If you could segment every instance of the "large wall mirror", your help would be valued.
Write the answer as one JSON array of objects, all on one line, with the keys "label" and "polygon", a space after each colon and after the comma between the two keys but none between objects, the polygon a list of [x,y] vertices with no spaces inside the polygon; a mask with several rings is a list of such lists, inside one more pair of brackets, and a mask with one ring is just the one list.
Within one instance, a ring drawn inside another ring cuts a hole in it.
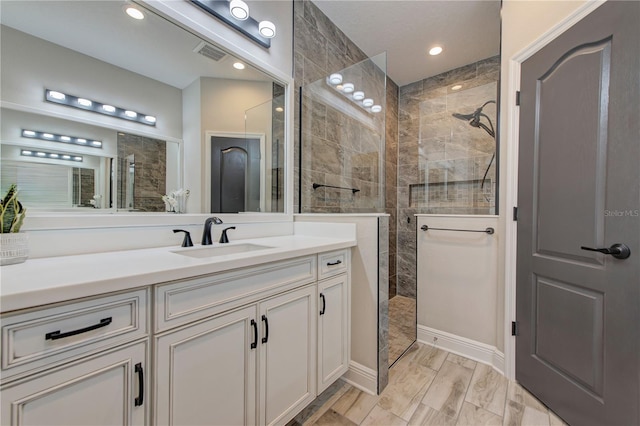
[{"label": "large wall mirror", "polygon": [[[22,202],[32,211],[81,213],[186,211],[192,213],[285,212],[284,154],[284,85],[217,46],[140,5],[121,1],[2,1],[1,6],[2,79],[1,180],[2,192],[12,183],[18,183]],[[203,180],[202,190],[195,193],[185,186],[185,173],[194,176],[186,181]],[[144,19],[134,19],[127,12],[127,6],[134,5]],[[168,203],[165,194],[175,199],[178,203]]]}]

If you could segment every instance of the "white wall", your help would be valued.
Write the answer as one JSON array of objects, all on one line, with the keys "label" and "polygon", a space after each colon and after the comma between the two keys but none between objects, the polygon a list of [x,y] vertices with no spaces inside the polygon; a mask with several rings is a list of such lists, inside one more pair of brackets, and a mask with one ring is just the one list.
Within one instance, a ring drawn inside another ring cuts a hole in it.
[{"label": "white wall", "polygon": [[[1,47],[2,51],[1,71],[2,77],[1,86],[3,102],[15,104],[64,118],[81,119],[89,123],[161,138],[182,138],[182,95],[179,89],[37,38],[2,25]],[[157,117],[157,125],[154,127],[55,104],[44,101],[44,88],[56,90],[153,115]]]},{"label": "white wall", "polygon": [[[513,73],[512,60],[520,52],[524,50],[562,21],[589,2],[581,0],[577,1],[503,0],[501,13],[502,22],[501,83],[500,140],[500,221],[498,227],[504,237],[500,241],[498,249],[497,337],[496,346],[509,357],[514,341],[504,342],[510,322],[515,320],[510,312],[505,312],[505,306],[508,306],[515,295],[514,289],[506,287],[508,276],[515,267],[515,246],[508,254],[505,245],[507,240],[513,241],[515,229],[507,229],[507,224],[512,222],[512,209],[517,203],[514,190],[517,186],[517,141],[512,139],[517,113],[515,105],[515,91],[519,84]],[[512,373],[507,371],[508,376]]]},{"label": "white wall", "polygon": [[[497,228],[498,218],[494,216],[454,216],[418,215],[417,232],[417,304],[418,340],[431,344],[442,345],[446,349],[477,359],[483,360],[481,355],[472,352],[465,352],[455,347],[446,346],[444,342],[434,341],[434,337],[445,335],[456,336],[472,347],[479,347],[488,352],[489,358],[483,361],[490,362],[496,344],[497,284],[497,252],[500,236],[497,232],[493,234],[434,230],[423,231],[420,227],[472,230],[483,230],[489,227]],[[501,369],[502,365],[496,366]]]}]

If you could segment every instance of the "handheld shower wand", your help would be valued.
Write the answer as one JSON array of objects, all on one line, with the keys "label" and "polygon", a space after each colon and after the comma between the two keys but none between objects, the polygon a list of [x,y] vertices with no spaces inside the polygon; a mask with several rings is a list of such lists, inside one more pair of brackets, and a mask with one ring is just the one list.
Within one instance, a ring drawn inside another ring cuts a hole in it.
[{"label": "handheld shower wand", "polygon": [[[458,119],[465,120],[465,121],[469,120],[469,125],[473,127],[484,129],[495,141],[495,130],[491,120],[487,115],[482,112],[485,106],[492,103],[496,104],[495,100],[489,100],[470,114],[453,113],[452,116]],[[481,184],[481,190],[483,190],[484,185],[489,170],[495,158],[495,149],[484,174]],[[490,127],[488,127],[480,121],[483,116],[486,119]],[[486,196],[484,197],[489,201]]]}]

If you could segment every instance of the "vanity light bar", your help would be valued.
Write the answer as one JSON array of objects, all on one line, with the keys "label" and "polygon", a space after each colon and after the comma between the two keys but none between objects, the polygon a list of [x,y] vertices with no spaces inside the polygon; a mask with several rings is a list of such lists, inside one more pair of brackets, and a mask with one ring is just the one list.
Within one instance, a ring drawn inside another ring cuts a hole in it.
[{"label": "vanity light bar", "polygon": [[364,109],[373,113],[378,113],[382,111],[382,106],[375,104],[374,100],[370,98],[366,98],[364,92],[356,89],[354,84],[349,82],[342,84],[343,76],[337,73],[333,73],[327,79],[327,83],[337,91]]},{"label": "vanity light bar", "polygon": [[21,155],[23,156],[41,158],[45,159],[62,160],[76,162],[83,162],[83,157],[73,154],[67,154],[47,152],[38,150],[31,150],[21,149]]},{"label": "vanity light bar", "polygon": [[85,98],[79,97],[48,89],[45,89],[45,99],[46,101],[71,107],[84,110],[139,123],[151,126],[156,126],[156,117],[131,110],[114,106],[109,104],[106,104]]},{"label": "vanity light bar", "polygon": [[23,129],[22,132],[22,137],[28,138],[70,144],[102,149],[102,142],[97,140],[57,134],[45,132]]},{"label": "vanity light bar", "polygon": [[267,49],[271,47],[271,37],[275,36],[275,27],[271,22],[267,21],[261,22],[263,31],[261,31],[260,23],[250,16],[243,20],[239,20],[230,13],[230,2],[226,0],[189,0],[192,4],[198,7],[220,20],[226,24]]}]

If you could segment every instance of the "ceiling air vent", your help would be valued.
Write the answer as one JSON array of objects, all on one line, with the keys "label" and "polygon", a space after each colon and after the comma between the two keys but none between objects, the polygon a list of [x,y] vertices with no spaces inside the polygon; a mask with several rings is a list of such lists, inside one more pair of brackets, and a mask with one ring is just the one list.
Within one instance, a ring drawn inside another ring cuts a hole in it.
[{"label": "ceiling air vent", "polygon": [[211,45],[205,42],[200,42],[193,51],[211,59],[217,62],[224,58],[226,55],[226,53]]}]

